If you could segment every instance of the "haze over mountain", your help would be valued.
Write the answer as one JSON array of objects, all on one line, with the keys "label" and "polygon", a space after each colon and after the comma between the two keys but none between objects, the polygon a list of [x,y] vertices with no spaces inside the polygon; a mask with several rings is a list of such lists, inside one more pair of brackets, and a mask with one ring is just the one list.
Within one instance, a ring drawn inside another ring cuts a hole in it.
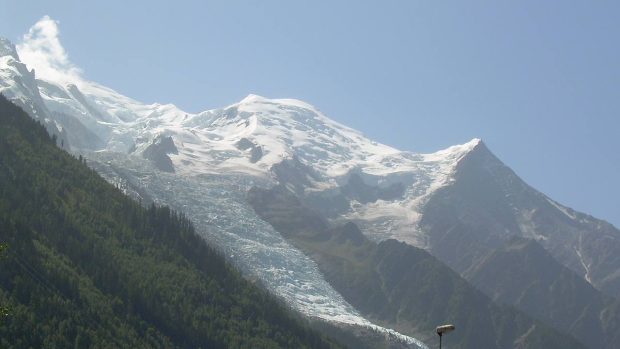
[{"label": "haze over mountain", "polygon": [[[199,234],[217,247],[251,278],[257,278],[270,290],[303,314],[342,325],[374,329],[414,346],[422,346],[418,324],[386,320],[395,314],[377,314],[364,307],[364,292],[354,302],[338,283],[326,279],[326,270],[337,271],[338,264],[325,264],[327,259],[308,252],[260,211],[275,202],[252,205],[247,193],[279,187],[318,217],[312,224],[349,228],[342,239],[358,239],[377,251],[361,261],[391,282],[382,288],[383,292],[403,294],[395,282],[416,274],[413,264],[402,267],[388,259],[382,247],[402,248],[404,255],[445,264],[466,278],[483,280],[484,261],[516,237],[534,240],[555,263],[592,287],[592,295],[620,296],[620,232],[613,225],[567,208],[526,184],[478,139],[429,154],[406,152],[372,141],[359,132],[334,121],[309,104],[295,99],[272,99],[251,95],[231,106],[189,114],[170,104],[144,104],[83,78],[58,41],[56,23],[46,17],[32,28],[28,43],[17,48],[8,40],[0,38],[0,92],[46,126],[63,148],[85,156],[93,169],[125,192],[144,203],[164,203],[184,213],[193,221]],[[514,326],[520,332],[485,343],[491,346],[539,347],[550,341],[560,346],[557,333],[541,329],[524,315],[514,315],[523,326]],[[486,298],[466,288],[466,282],[451,273],[450,280],[463,287],[487,309],[497,309]],[[303,220],[288,222],[297,231],[311,231]],[[554,319],[524,306],[522,310],[545,321]],[[579,346],[570,333],[563,333],[570,346]],[[521,303],[491,295],[495,298],[519,307]],[[401,298],[385,301],[390,304],[405,304]],[[504,286],[483,284],[483,291]],[[421,314],[408,314],[403,317],[408,322]],[[22,62],[20,53],[25,52],[29,63]],[[427,287],[438,287],[431,278]],[[594,349],[598,343],[583,343]],[[421,311],[412,305],[408,311]],[[395,239],[408,245],[396,245]],[[568,329],[558,325],[560,332]]]}]

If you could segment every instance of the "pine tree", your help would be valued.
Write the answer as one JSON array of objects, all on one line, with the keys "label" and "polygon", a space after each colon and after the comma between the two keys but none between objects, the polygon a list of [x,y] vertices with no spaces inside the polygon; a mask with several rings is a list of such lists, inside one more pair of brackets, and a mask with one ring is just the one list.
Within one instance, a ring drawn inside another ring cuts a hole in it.
[{"label": "pine tree", "polygon": [[[9,307],[2,305],[0,305],[0,324],[4,318],[8,316],[9,316],[10,312]],[[0,259],[6,258],[5,257],[5,252],[8,248],[8,244],[2,243],[0,243]]]}]

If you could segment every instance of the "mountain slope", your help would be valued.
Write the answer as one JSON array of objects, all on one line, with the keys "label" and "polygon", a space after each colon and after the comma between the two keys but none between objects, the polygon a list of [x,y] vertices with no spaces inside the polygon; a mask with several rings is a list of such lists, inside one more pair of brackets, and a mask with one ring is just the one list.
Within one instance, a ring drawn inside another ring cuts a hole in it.
[{"label": "mountain slope", "polygon": [[9,244],[9,254],[0,267],[0,303],[11,307],[11,315],[0,324],[0,344],[4,348],[42,347],[115,348],[190,348],[205,347],[214,348],[243,347],[278,348],[302,347],[330,348],[338,346],[311,330],[272,297],[243,278],[197,236],[188,220],[165,207],[144,209],[107,183],[79,160],[58,149],[45,130],[20,109],[0,95],[0,240]]},{"label": "mountain slope", "polygon": [[66,142],[66,134],[60,124],[49,118],[49,111],[40,95],[38,83],[35,80],[35,74],[33,69],[29,70],[24,63],[20,61],[16,48],[10,41],[4,38],[0,37],[0,92],[5,96],[28,112],[31,117],[43,123],[50,134],[54,134],[62,140]]},{"label": "mountain slope", "polygon": [[458,348],[556,348],[583,347],[578,342],[566,334],[557,332],[513,309],[496,305],[462,278],[425,251],[391,239],[376,243],[369,241],[353,223],[331,229],[321,216],[306,207],[286,188],[279,186],[269,190],[254,188],[248,193],[248,200],[257,212],[293,243],[316,261],[326,277],[345,298],[371,319],[422,339],[428,343],[433,339],[435,326],[444,322],[454,323],[459,330],[445,342]]},{"label": "mountain slope", "polygon": [[515,173],[492,154],[484,144],[480,143],[460,161],[455,171],[453,183],[438,190],[424,207],[420,227],[429,238],[430,252],[462,274],[490,252],[499,247],[514,236],[535,239],[560,263],[575,272],[596,288],[614,296],[620,295],[620,231],[610,224],[562,206],[526,184]]},{"label": "mountain slope", "polygon": [[470,282],[498,302],[511,305],[565,332],[573,335],[591,348],[616,348],[620,333],[620,313],[618,313],[618,300],[605,296],[571,270],[561,265],[537,242],[529,239],[513,238],[504,245],[491,253],[465,275]]}]

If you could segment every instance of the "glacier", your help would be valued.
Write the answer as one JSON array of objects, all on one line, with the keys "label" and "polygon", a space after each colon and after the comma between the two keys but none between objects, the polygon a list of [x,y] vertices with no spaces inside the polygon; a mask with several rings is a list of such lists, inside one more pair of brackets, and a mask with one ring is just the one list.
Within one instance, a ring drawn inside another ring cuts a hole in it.
[{"label": "glacier", "polygon": [[[301,101],[289,99],[269,99],[252,94],[238,103],[222,108],[194,114],[185,112],[171,104],[144,104],[83,78],[80,70],[67,61],[52,65],[25,42],[15,47],[8,39],[0,39],[0,92],[23,107],[34,117],[49,125],[50,132],[60,135],[63,148],[88,158],[88,164],[109,181],[136,198],[168,205],[186,214],[194,223],[197,229],[210,243],[214,244],[251,279],[255,279],[294,308],[307,316],[341,324],[365,327],[415,347],[427,348],[421,341],[373,323],[366,319],[326,282],[313,261],[291,245],[267,223],[261,220],[246,202],[245,194],[253,186],[272,186],[279,180],[273,174],[273,167],[289,159],[295,159],[317,171],[308,190],[327,191],[334,187],[353,170],[359,170],[370,175],[387,177],[425,168],[435,169],[446,165],[445,157],[440,154],[424,155],[407,153],[369,140],[360,133],[329,119],[315,108]],[[160,155],[169,158],[173,165],[173,172],[162,171],[141,154],[162,137],[170,137],[177,151]],[[58,30],[42,31],[36,24],[24,40],[37,41],[38,46],[59,45]],[[435,177],[427,179],[417,191],[426,193],[437,185]],[[20,61],[20,50],[28,51],[26,57],[37,57],[29,61]],[[46,17],[44,26],[57,25],[54,21]],[[53,49],[67,56],[61,46]]]}]

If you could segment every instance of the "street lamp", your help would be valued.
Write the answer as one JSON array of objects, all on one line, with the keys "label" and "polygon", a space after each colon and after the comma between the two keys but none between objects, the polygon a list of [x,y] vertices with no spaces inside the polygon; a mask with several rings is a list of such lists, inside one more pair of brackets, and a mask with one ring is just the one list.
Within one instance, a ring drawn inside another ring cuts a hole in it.
[{"label": "street lamp", "polygon": [[455,328],[455,326],[451,324],[449,324],[445,325],[437,326],[436,331],[439,336],[440,342],[440,349],[442,348],[442,336],[444,333],[448,333],[454,330]]}]

